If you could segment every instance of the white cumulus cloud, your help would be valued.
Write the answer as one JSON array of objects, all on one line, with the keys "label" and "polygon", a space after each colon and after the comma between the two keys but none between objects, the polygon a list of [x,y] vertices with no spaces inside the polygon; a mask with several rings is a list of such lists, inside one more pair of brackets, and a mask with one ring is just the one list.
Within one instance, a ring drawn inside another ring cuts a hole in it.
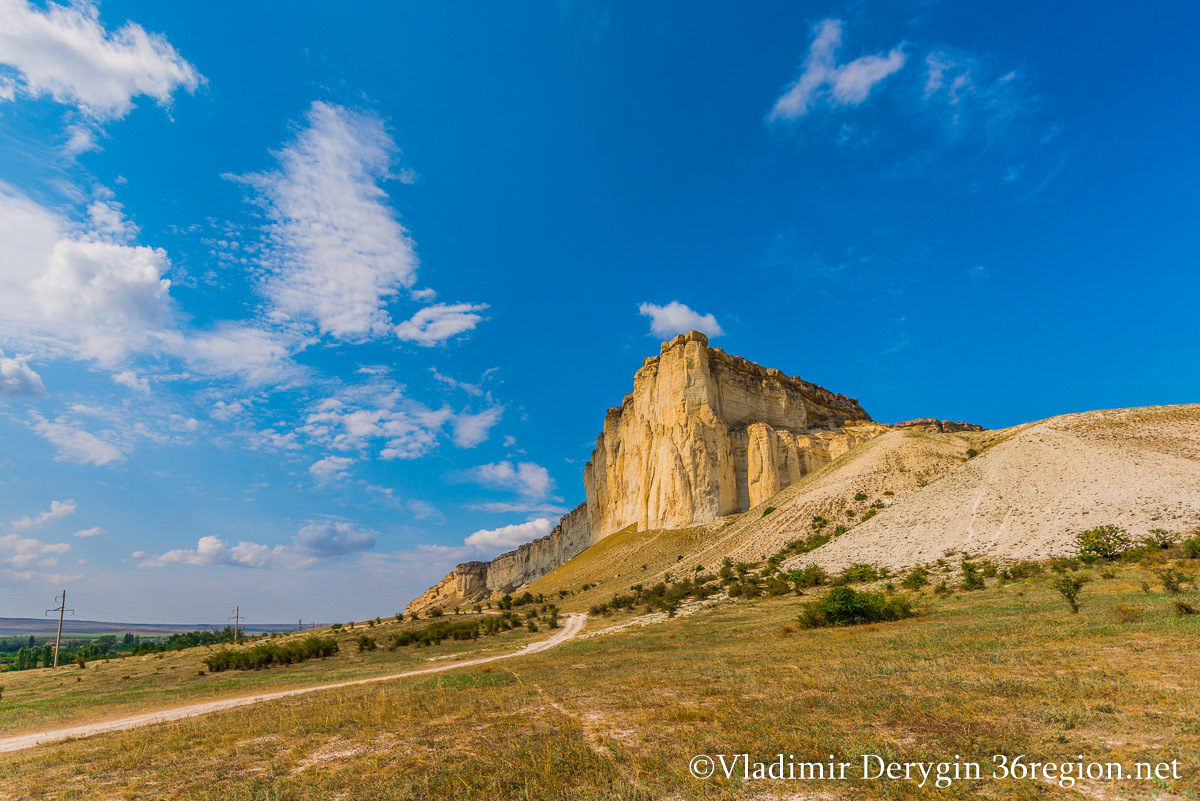
[{"label": "white cumulus cloud", "polygon": [[555,487],[555,483],[546,468],[535,463],[523,462],[516,464],[507,460],[501,462],[479,465],[462,474],[462,478],[485,486],[513,490],[526,499],[538,500],[547,498]]},{"label": "white cumulus cloud", "polygon": [[903,67],[906,59],[902,44],[895,47],[886,55],[867,55],[841,65],[836,63],[836,54],[841,45],[843,22],[835,19],[826,19],[815,27],[816,37],[810,48],[800,77],[788,87],[775,103],[768,117],[769,121],[784,120],[795,120],[809,112],[822,99],[833,105],[858,105],[865,101],[876,85]]},{"label": "white cumulus cloud", "polygon": [[109,533],[103,527],[92,527],[91,528],[83,529],[75,532],[73,536],[80,538],[89,538]]},{"label": "white cumulus cloud", "polygon": [[70,551],[71,546],[64,543],[45,544],[36,539],[22,537],[16,534],[0,535],[0,563],[13,570],[50,569],[57,566],[57,556]]},{"label": "white cumulus cloud", "polygon": [[51,3],[41,10],[25,0],[0,0],[0,62],[15,69],[19,77],[5,90],[0,87],[0,98],[12,100],[18,93],[32,97],[48,95],[61,103],[75,105],[95,119],[118,119],[130,111],[135,97],[148,96],[163,106],[179,87],[193,92],[204,80],[194,67],[180,56],[164,36],[148,32],[132,21],[111,33],[101,24],[96,4],[82,0],[64,6]]},{"label": "white cumulus cloud", "polygon": [[375,535],[348,522],[321,522],[304,525],[295,535],[291,544],[270,546],[243,540],[232,546],[217,536],[200,537],[195,549],[175,549],[156,556],[138,551],[131,555],[139,560],[138,567],[154,568],[175,564],[198,566],[227,566],[252,568],[301,569],[311,567],[326,560],[373,548],[376,542]]},{"label": "white cumulus cloud", "polygon": [[348,476],[347,469],[354,463],[354,459],[348,457],[328,456],[316,462],[309,466],[309,471],[319,483],[325,483],[336,478],[344,478]]},{"label": "white cumulus cloud", "polygon": [[492,553],[514,549],[518,546],[549,534],[557,522],[549,518],[538,518],[524,523],[510,525],[489,530],[485,529],[474,532],[463,540],[466,545],[484,553]]},{"label": "white cumulus cloud", "polygon": [[412,318],[396,326],[395,331],[397,337],[402,340],[415,342],[424,347],[432,347],[443,343],[450,338],[474,329],[484,318],[479,312],[486,310],[489,305],[468,303],[452,304],[439,303],[420,310],[414,314]]},{"label": "white cumulus cloud", "polygon": [[659,306],[649,303],[642,303],[639,307],[640,314],[651,319],[651,331],[654,335],[665,338],[692,330],[698,330],[710,337],[721,337],[725,333],[712,314],[701,315],[684,304],[674,301],[664,306]]}]

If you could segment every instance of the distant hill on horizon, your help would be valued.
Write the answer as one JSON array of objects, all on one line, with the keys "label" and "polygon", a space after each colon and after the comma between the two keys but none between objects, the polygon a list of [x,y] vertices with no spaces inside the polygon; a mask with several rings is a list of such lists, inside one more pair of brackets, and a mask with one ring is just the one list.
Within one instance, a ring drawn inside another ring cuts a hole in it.
[{"label": "distant hill on horizon", "polygon": [[[192,624],[134,623],[94,621],[69,618],[64,621],[63,637],[96,636],[106,634],[123,634],[127,632],[142,636],[162,636],[199,630],[219,630],[227,624],[196,623]],[[56,635],[58,619],[48,618],[0,618],[0,638],[16,636],[41,635]],[[247,633],[278,632],[295,631],[295,624],[272,623],[268,624],[250,624],[242,623],[241,630]],[[320,628],[329,624],[316,624]]]}]

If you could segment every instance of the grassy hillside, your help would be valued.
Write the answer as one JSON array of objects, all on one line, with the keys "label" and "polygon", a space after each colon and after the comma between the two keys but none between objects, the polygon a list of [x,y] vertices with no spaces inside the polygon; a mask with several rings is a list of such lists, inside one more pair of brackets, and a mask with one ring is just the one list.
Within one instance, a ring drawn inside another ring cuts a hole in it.
[{"label": "grassy hillside", "polygon": [[653,583],[695,572],[698,566],[711,571],[725,558],[756,563],[779,551],[788,542],[845,528],[845,534],[787,563],[790,568],[814,563],[834,572],[859,562],[899,569],[965,553],[1000,560],[1040,559],[1073,553],[1077,533],[1101,524],[1116,523],[1139,537],[1157,527],[1185,531],[1200,525],[1200,405],[1098,411],[1064,416],[999,431],[944,434],[896,430],[862,444],[753,509],[708,525],[675,531],[627,529],[609,537],[533,583],[529,590],[549,597],[587,585],[597,586],[562,601],[564,608],[581,609],[635,583]]},{"label": "grassy hillside", "polygon": [[[1111,798],[1109,784],[1089,780],[1068,789],[1046,781],[962,781],[942,790],[909,782],[799,782],[692,778],[687,765],[696,754],[745,754],[767,762],[780,752],[808,761],[835,757],[855,764],[865,752],[901,760],[944,761],[957,755],[986,764],[993,754],[1026,755],[1025,761],[1151,762],[1179,760],[1183,778],[1121,783],[1116,798],[1196,798],[1200,736],[1194,708],[1200,692],[1199,616],[1178,613],[1177,601],[1198,605],[1195,593],[1167,594],[1150,563],[1085,566],[1070,575],[1089,577],[1075,615],[1050,585],[1056,572],[971,592],[913,595],[922,613],[906,621],[807,631],[795,626],[797,611],[813,594],[720,604],[692,615],[576,641],[544,654],[455,673],[270,703],[176,724],[102,736],[0,757],[0,798],[381,799],[466,799],[969,798]],[[626,619],[617,615],[600,622],[602,627]]]}]

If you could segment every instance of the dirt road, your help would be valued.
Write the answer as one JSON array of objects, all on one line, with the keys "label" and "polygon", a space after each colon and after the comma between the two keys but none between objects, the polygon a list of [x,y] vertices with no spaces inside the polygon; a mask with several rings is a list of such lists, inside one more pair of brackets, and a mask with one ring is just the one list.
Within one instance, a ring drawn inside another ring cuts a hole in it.
[{"label": "dirt road", "polygon": [[572,639],[583,629],[586,619],[585,614],[573,614],[566,617],[562,630],[546,640],[531,644],[513,653],[459,662],[396,674],[255,695],[177,707],[105,722],[62,729],[32,733],[0,739],[0,753],[22,750],[38,745],[71,738],[81,738],[105,732],[123,730],[193,717],[261,702],[316,692],[447,671],[545,651]]}]

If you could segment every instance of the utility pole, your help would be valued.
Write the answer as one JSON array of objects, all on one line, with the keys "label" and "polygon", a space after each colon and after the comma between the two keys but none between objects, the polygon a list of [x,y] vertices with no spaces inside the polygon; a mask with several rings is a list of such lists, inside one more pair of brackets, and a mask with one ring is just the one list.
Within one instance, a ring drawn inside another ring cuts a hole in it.
[{"label": "utility pole", "polygon": [[234,643],[238,644],[239,637],[240,605],[235,608],[235,614],[228,619],[233,619],[235,623],[234,630]]},{"label": "utility pole", "polygon": [[56,596],[55,601],[58,605],[54,608],[46,610],[46,615],[55,610],[59,612],[59,618],[56,641],[54,652],[54,668],[58,667],[59,663],[59,652],[61,644],[61,639],[63,623],[63,616],[66,611],[71,611],[72,615],[75,614],[74,610],[66,610],[65,605],[66,592],[65,588],[61,596]]},{"label": "utility pole", "polygon": [[298,619],[298,627],[297,631],[301,632],[303,631],[302,626],[302,619]]}]

